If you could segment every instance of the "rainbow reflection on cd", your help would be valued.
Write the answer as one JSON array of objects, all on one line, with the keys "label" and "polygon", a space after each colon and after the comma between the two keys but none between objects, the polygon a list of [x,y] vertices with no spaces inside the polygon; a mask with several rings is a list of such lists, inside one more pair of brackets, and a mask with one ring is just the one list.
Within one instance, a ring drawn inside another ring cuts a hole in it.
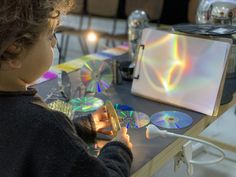
[{"label": "rainbow reflection on cd", "polygon": [[134,111],[134,109],[128,105],[122,104],[114,104],[114,108],[117,110],[126,111]]},{"label": "rainbow reflection on cd", "polygon": [[146,114],[141,112],[131,111],[117,111],[118,115],[120,119],[120,122],[121,126],[128,128],[140,128],[146,126],[150,121],[149,116]]},{"label": "rainbow reflection on cd", "polygon": [[94,111],[96,110],[104,104],[103,100],[100,99],[95,97],[83,97],[81,98],[76,98],[71,100],[70,103],[72,104],[73,108],[71,108],[75,111],[84,112]]},{"label": "rainbow reflection on cd", "polygon": [[109,88],[112,82],[113,77],[112,70],[110,66],[107,62],[98,60],[91,60],[87,62],[86,62],[81,69],[80,72],[81,79],[86,88],[86,91],[91,92],[101,92]]},{"label": "rainbow reflection on cd", "polygon": [[177,111],[161,111],[163,112],[158,112],[152,115],[151,118],[151,123],[159,127],[170,129],[177,129],[184,128],[192,124],[192,118],[188,115],[184,113]]}]

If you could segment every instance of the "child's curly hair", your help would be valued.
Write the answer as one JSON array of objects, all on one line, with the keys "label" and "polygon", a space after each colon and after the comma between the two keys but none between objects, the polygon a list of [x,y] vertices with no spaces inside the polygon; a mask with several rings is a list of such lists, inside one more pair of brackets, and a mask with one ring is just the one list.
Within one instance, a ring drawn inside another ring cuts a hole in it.
[{"label": "child's curly hair", "polygon": [[[52,28],[52,21],[58,18],[61,13],[65,13],[71,8],[72,4],[72,0],[0,0],[0,57],[0,61],[8,59],[13,59],[25,48],[32,46],[37,40],[40,34],[44,31],[48,29]],[[13,52],[7,49],[14,44],[14,48],[18,49]]]}]

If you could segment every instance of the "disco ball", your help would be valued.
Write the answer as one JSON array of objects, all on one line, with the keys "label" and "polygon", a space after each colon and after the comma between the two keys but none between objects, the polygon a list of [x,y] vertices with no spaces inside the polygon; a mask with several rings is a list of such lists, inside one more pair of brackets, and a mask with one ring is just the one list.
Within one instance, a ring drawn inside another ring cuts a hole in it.
[{"label": "disco ball", "polygon": [[236,26],[236,0],[200,0],[197,10],[196,21],[199,24],[217,24],[232,25]]},{"label": "disco ball", "polygon": [[131,60],[134,60],[135,53],[141,37],[143,29],[147,27],[149,22],[148,16],[146,12],[142,10],[135,10],[129,15],[128,20],[128,35],[129,45],[129,49]]},{"label": "disco ball", "polygon": [[128,20],[129,27],[136,28],[143,28],[147,25],[149,20],[146,12],[142,10],[136,10],[134,11],[129,15]]},{"label": "disco ball", "polygon": [[[219,26],[219,31],[223,30],[222,34],[226,34],[225,31],[232,31],[231,34],[236,34],[235,32],[236,24],[236,0],[199,0],[199,4],[197,9],[196,18],[196,23],[201,24],[209,24],[213,26]],[[233,42],[231,49],[231,52],[229,58],[229,62],[227,70],[227,78],[236,77],[236,50],[235,39],[234,35],[231,35]],[[223,25],[223,27],[220,26]]]}]

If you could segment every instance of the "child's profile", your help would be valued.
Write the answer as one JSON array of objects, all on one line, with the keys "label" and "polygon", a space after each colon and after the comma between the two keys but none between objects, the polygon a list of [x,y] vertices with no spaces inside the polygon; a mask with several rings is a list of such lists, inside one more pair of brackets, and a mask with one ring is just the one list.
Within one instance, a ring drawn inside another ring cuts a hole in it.
[{"label": "child's profile", "polygon": [[74,3],[69,0],[0,0],[0,98],[0,108],[1,112],[0,119],[0,176],[6,176],[17,177],[21,176],[40,177],[78,177],[82,176],[99,177],[114,176],[118,177],[129,176],[132,159],[131,145],[126,128],[121,128],[114,140],[106,144],[101,150],[97,158],[88,153],[85,142],[94,141],[97,132],[108,134],[112,133],[106,130],[110,125],[107,114],[103,106],[92,114],[74,119],[72,123],[63,113],[51,110],[47,106],[37,94],[36,90],[27,86],[36,80],[49,69],[53,61],[53,49],[57,42],[54,36],[54,31],[60,23],[60,16],[72,8]]}]

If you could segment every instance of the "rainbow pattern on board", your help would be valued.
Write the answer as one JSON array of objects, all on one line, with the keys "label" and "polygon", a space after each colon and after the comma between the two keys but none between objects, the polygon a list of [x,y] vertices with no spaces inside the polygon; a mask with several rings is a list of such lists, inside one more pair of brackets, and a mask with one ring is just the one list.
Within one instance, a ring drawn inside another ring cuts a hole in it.
[{"label": "rainbow pattern on board", "polygon": [[[138,79],[133,80],[131,92],[133,93],[153,100],[160,101],[196,111],[209,115],[216,115],[219,104],[219,100],[221,96],[221,89],[224,81],[227,58],[230,50],[231,44],[227,42],[223,41],[199,38],[191,36],[186,36],[148,28],[143,30],[141,44],[142,42],[143,47],[139,49],[139,52],[134,73],[135,77],[140,76]],[[148,91],[145,89],[148,87]]]},{"label": "rainbow pattern on board", "polygon": [[[156,90],[163,92],[170,92],[177,88],[178,84],[181,79],[183,75],[188,74],[188,73],[192,68],[193,70],[192,65],[190,61],[191,56],[187,54],[186,49],[187,49],[187,45],[185,40],[179,40],[178,37],[171,34],[167,34],[159,39],[158,40],[148,41],[146,47],[145,45],[145,50],[151,51],[147,57],[143,59],[144,61],[149,62],[145,68],[144,69],[145,74],[152,73],[155,77],[157,80],[159,86],[157,88],[157,84],[152,80],[148,80]],[[161,51],[162,51],[161,55],[155,55],[152,51],[157,51],[154,49],[158,49],[162,47]],[[152,62],[157,56],[159,60],[155,60],[155,62]],[[161,46],[165,46],[164,48]],[[165,47],[168,46],[170,47]]]}]

